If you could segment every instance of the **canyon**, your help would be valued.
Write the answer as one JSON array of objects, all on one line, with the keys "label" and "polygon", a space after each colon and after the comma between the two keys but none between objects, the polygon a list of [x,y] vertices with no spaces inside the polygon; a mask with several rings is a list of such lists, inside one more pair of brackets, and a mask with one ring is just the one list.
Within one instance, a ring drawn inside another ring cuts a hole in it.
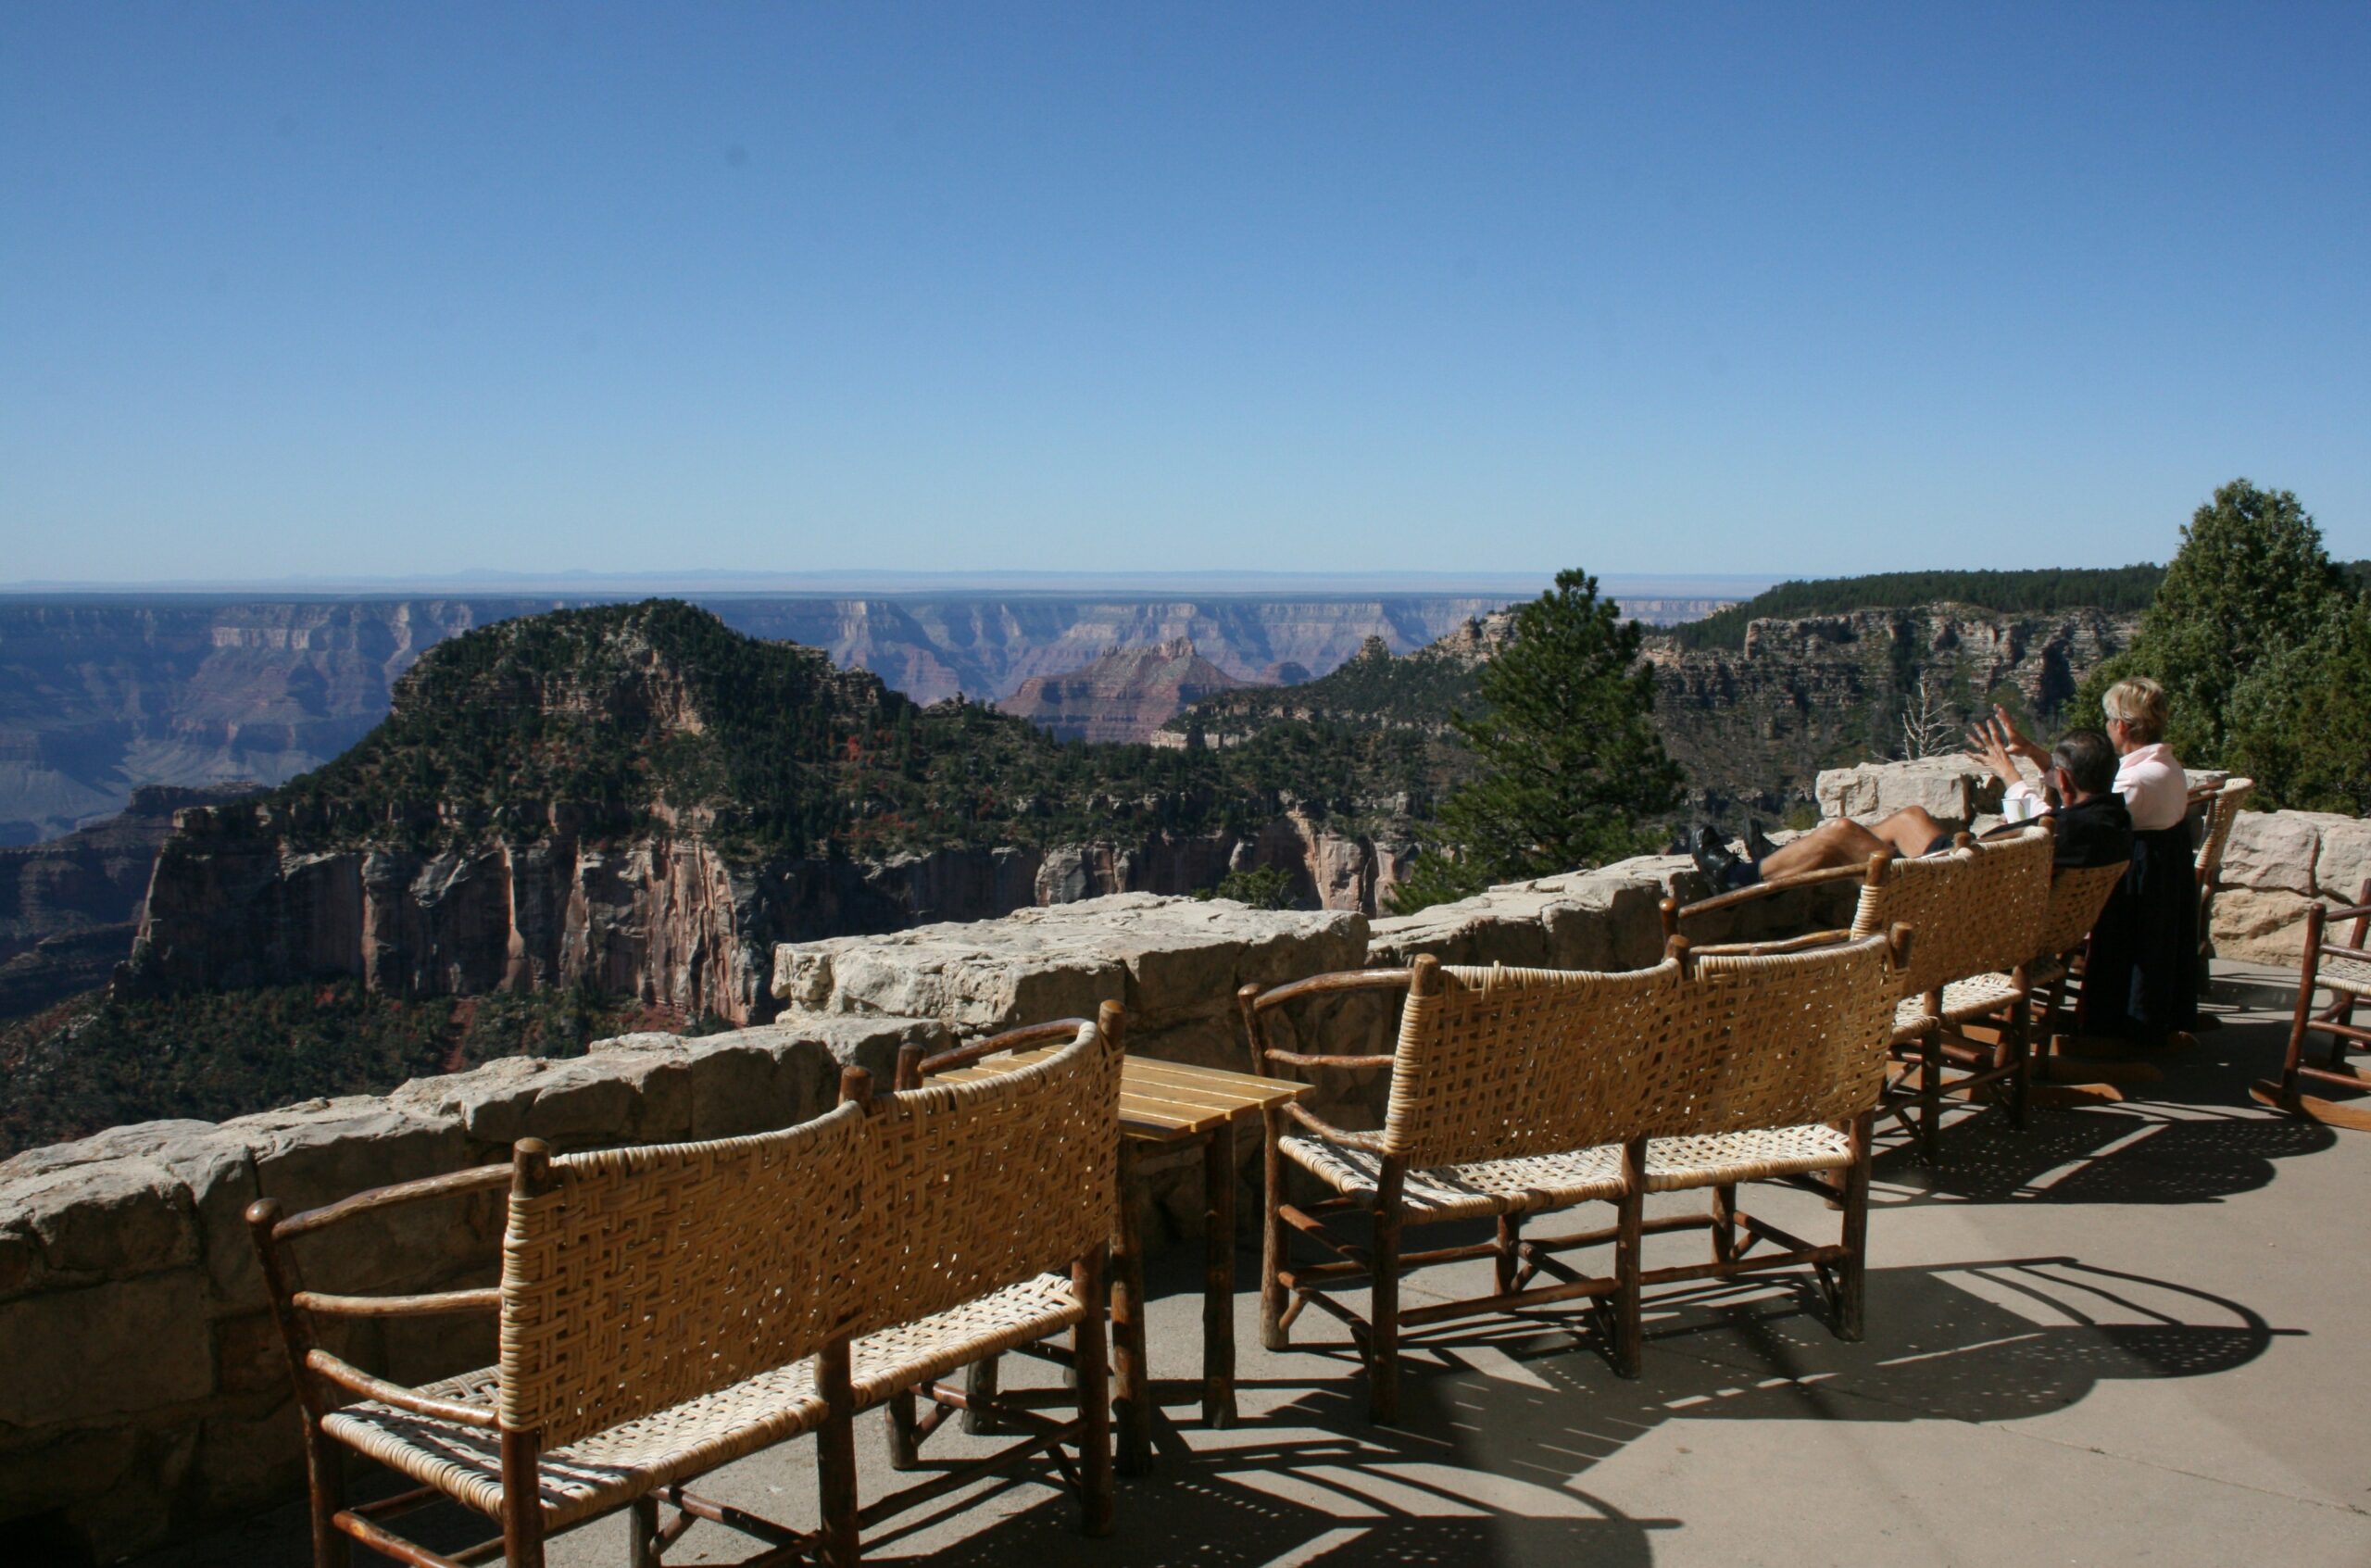
[{"label": "canyon", "polygon": [[[351,746],[388,712],[393,684],[426,649],[461,632],[518,616],[610,601],[614,595],[267,598],[187,594],[0,596],[0,846],[50,839],[122,810],[140,785],[201,786],[246,780],[274,785],[317,767]],[[1504,595],[1397,593],[1332,596],[1236,593],[1162,597],[1041,592],[851,596],[712,592],[687,596],[744,633],[824,649],[841,668],[869,671],[918,702],[1005,700],[1032,680],[1069,676],[1108,652],[1191,640],[1198,654],[1236,684],[1286,683],[1332,671],[1371,638],[1406,653],[1503,604]],[[1656,623],[1696,618],[1726,600],[1644,596],[1628,608]]]}]

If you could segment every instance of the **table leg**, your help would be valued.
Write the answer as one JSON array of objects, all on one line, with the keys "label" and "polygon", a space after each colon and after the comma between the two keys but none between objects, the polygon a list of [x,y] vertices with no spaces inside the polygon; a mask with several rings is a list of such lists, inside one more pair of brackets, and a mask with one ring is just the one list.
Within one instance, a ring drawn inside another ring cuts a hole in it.
[{"label": "table leg", "polygon": [[1215,1431],[1231,1428],[1236,1423],[1234,1310],[1235,1274],[1235,1203],[1236,1178],[1233,1122],[1223,1122],[1207,1135],[1204,1146],[1206,1253],[1202,1412],[1205,1424]]},{"label": "table leg", "polygon": [[1133,1143],[1123,1135],[1119,1148],[1119,1219],[1113,1248],[1110,1303],[1114,1383],[1117,1393],[1117,1471],[1124,1476],[1149,1474],[1153,1461],[1152,1412],[1146,1342],[1144,1262],[1136,1200],[1138,1185]]}]

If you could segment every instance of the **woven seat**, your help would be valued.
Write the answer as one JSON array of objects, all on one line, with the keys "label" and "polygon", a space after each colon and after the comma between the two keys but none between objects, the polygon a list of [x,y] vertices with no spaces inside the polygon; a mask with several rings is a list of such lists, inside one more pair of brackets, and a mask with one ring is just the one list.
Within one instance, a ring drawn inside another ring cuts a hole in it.
[{"label": "woven seat", "polygon": [[[1402,1208],[1433,1221],[1537,1211],[1618,1196],[1622,1186],[1620,1151],[1615,1146],[1407,1172],[1401,1196]],[[1288,1137],[1279,1141],[1283,1154],[1341,1194],[1372,1197],[1377,1189],[1383,1156],[1312,1139]]]},{"label": "woven seat", "polygon": [[[538,1466],[538,1492],[547,1531],[557,1532],[659,1486],[693,1476],[822,1424],[829,1407],[817,1389],[812,1361],[803,1360],[542,1454]],[[978,1358],[983,1343],[1007,1349],[1072,1326],[1085,1315],[1068,1277],[1046,1273],[954,1310],[859,1339],[852,1344],[852,1382],[862,1407]],[[366,1400],[323,1418],[323,1431],[374,1460],[491,1515],[502,1508],[499,1434]],[[418,1392],[433,1399],[486,1406],[498,1397],[499,1371],[489,1367],[422,1386]]]},{"label": "woven seat", "polygon": [[1847,1168],[1852,1163],[1851,1141],[1848,1133],[1823,1123],[1775,1129],[1650,1139],[1646,1160],[1647,1191],[1662,1192],[1720,1186]]},{"label": "woven seat", "polygon": [[1988,1016],[2026,997],[2030,985],[2021,985],[2013,973],[1992,972],[1951,981],[1942,990],[1939,1007],[1930,1007],[1926,997],[1906,997],[1897,1004],[1893,1035],[1896,1044],[1920,1038],[1939,1024],[1963,1022]]},{"label": "woven seat", "polygon": [[2326,952],[2321,957],[2315,979],[2321,985],[2335,990],[2360,996],[2371,996],[2371,961],[2333,956]]}]

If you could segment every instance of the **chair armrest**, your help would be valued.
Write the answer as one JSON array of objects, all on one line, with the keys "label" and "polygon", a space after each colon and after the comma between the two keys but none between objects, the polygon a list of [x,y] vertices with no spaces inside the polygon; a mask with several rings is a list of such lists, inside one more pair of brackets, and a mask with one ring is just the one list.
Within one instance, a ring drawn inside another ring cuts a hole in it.
[{"label": "chair armrest", "polygon": [[500,1290],[495,1287],[433,1293],[382,1297],[350,1296],[299,1290],[291,1298],[292,1305],[302,1311],[334,1316],[372,1317],[403,1317],[437,1315],[477,1311],[496,1311],[500,1304]]},{"label": "chair armrest", "polygon": [[1088,1021],[1079,1018],[1068,1018],[1016,1028],[977,1042],[920,1059],[919,1074],[924,1077],[972,1065],[990,1056],[1057,1042],[1066,1043],[1073,1039]]},{"label": "chair armrest", "polygon": [[1854,879],[1866,879],[1870,873],[1865,864],[1825,868],[1776,878],[1667,910],[1667,935],[1677,935],[1677,924],[1688,919],[1800,888]]},{"label": "chair armrest", "polygon": [[1311,977],[1262,992],[1255,984],[1245,984],[1236,994],[1253,1074],[1259,1074],[1271,1063],[1312,1070],[1388,1067],[1396,1060],[1391,1054],[1349,1056],[1286,1051],[1268,1046],[1264,1015],[1276,1007],[1311,997],[1374,991],[1407,992],[1412,983],[1412,969],[1336,972]]},{"label": "chair armrest", "polygon": [[372,1376],[324,1350],[313,1348],[304,1356],[305,1369],[348,1391],[410,1412],[489,1430],[499,1425],[496,1411],[423,1396],[416,1390]]},{"label": "chair armrest", "polygon": [[423,1199],[510,1185],[514,1167],[507,1161],[368,1190],[338,1201],[277,1221],[270,1229],[271,1239],[277,1243],[322,1230],[367,1213]]},{"label": "chair armrest", "polygon": [[1286,1102],[1283,1108],[1287,1116],[1326,1142],[1347,1148],[1380,1155],[1385,1152],[1380,1133],[1351,1131],[1336,1126],[1297,1102]]}]

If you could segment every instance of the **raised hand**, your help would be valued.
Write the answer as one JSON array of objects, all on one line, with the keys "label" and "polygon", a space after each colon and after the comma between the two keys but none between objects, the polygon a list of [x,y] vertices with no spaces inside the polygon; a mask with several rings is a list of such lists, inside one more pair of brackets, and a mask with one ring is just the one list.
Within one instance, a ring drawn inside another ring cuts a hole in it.
[{"label": "raised hand", "polygon": [[2022,777],[2012,756],[2010,738],[2015,733],[2002,716],[1990,721],[1978,721],[1968,732],[1969,749],[1967,755],[1988,769],[2005,784],[2015,784]]},{"label": "raised hand", "polygon": [[2049,751],[2023,734],[2003,706],[1995,704],[1992,723],[2004,748],[2013,754],[2025,756],[2046,769],[2049,763]]}]

